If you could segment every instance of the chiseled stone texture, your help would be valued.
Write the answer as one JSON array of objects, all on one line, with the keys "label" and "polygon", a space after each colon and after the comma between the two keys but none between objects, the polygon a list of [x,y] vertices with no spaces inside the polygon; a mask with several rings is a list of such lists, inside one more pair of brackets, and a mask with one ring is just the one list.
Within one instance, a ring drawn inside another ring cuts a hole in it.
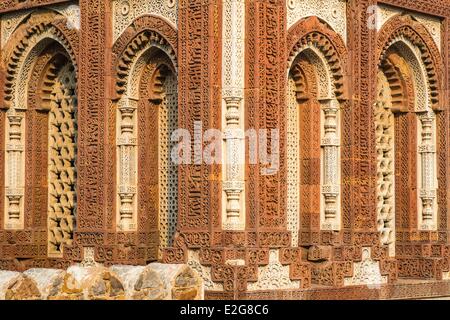
[{"label": "chiseled stone texture", "polygon": [[86,266],[80,264],[74,265],[65,270],[36,268],[27,270],[23,273],[7,271],[0,271],[0,300],[120,300],[198,300],[203,299],[203,282],[196,272],[186,265],[173,265],[153,263],[146,266],[115,265],[109,268],[100,265]]},{"label": "chiseled stone texture", "polygon": [[37,300],[41,298],[39,290],[35,281],[23,274],[17,272],[5,271],[0,271],[0,300]]},{"label": "chiseled stone texture", "polygon": [[203,288],[203,284],[202,280],[196,272],[186,265],[176,264],[169,265],[167,264],[153,263],[148,266],[161,276],[161,279],[166,287],[171,289],[168,298],[170,300],[202,300],[204,295]]}]

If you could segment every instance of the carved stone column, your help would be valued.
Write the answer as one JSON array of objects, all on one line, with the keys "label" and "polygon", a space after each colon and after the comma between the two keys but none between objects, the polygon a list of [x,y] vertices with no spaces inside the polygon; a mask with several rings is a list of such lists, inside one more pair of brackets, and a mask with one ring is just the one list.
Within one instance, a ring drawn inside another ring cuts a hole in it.
[{"label": "carved stone column", "polygon": [[434,112],[430,111],[419,115],[419,119],[421,124],[420,137],[420,144],[418,147],[418,153],[420,154],[421,176],[421,182],[419,195],[421,200],[421,212],[422,212],[420,228],[422,230],[434,230],[437,228],[436,213],[436,170],[435,166],[436,160],[435,129],[435,116]]},{"label": "carved stone column", "polygon": [[224,225],[224,229],[231,230],[237,229],[238,230],[243,229],[243,225],[241,222],[241,195],[244,190],[244,186],[241,156],[243,151],[241,149],[244,136],[243,132],[240,128],[239,118],[239,111],[241,100],[241,98],[225,98],[227,111],[225,116],[226,120],[225,138],[226,150],[226,161],[225,166],[226,180],[223,184],[223,188],[226,194],[227,199],[226,208],[226,221]]},{"label": "carved stone column", "polygon": [[223,3],[223,46],[222,50],[223,54],[222,70],[223,74],[222,80],[223,90],[222,97],[224,101],[224,136],[225,154],[223,190],[225,194],[225,211],[223,219],[223,229],[228,230],[242,230],[245,228],[244,195],[244,159],[245,147],[244,134],[244,126],[242,117],[243,111],[242,109],[244,92],[245,34],[245,0],[225,0]]},{"label": "carved stone column", "polygon": [[324,120],[323,128],[322,149],[322,185],[323,207],[321,221],[321,228],[324,230],[340,230],[340,208],[339,201],[340,189],[339,158],[340,140],[338,130],[339,101],[332,99],[323,99],[321,101]]},{"label": "carved stone column", "polygon": [[118,108],[118,136],[117,140],[118,168],[118,209],[119,215],[117,223],[118,229],[122,231],[132,231],[136,229],[136,221],[137,205],[136,201],[137,187],[137,144],[136,129],[137,125],[136,113],[138,101],[130,98],[124,97],[119,101]]},{"label": "carved stone column", "polygon": [[7,113],[7,117],[8,121],[6,139],[6,193],[6,210],[5,229],[22,229],[24,226],[24,219],[23,215],[24,209],[24,205],[23,201],[24,195],[24,125],[24,113],[15,109],[10,109]]}]

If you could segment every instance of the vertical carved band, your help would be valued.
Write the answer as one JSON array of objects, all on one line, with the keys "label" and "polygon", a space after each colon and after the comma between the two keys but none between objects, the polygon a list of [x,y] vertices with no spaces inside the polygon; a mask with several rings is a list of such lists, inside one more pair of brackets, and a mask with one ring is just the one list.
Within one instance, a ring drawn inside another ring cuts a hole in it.
[{"label": "vertical carved band", "polygon": [[223,189],[226,199],[225,211],[223,219],[223,229],[230,230],[241,230],[245,228],[244,199],[244,162],[243,158],[244,152],[244,122],[242,118],[243,112],[244,67],[245,59],[244,51],[245,49],[245,1],[241,0],[226,0],[223,4],[223,51],[223,77],[222,81],[223,89],[222,97],[224,101],[225,127],[224,143],[225,145],[225,159],[224,174],[225,180],[223,184]]},{"label": "vertical carved band", "polygon": [[136,229],[137,225],[137,203],[136,199],[137,191],[137,139],[136,135],[137,121],[136,111],[138,101],[127,97],[122,97],[118,104],[118,112],[117,117],[119,122],[117,128],[117,158],[119,159],[118,186],[118,204],[119,212],[117,224],[117,228],[122,231],[132,231]]},{"label": "vertical carved band", "polygon": [[420,198],[422,203],[421,212],[422,212],[420,229],[425,230],[433,230],[437,229],[436,198],[436,153],[435,134],[434,134],[436,126],[435,121],[436,117],[433,111],[429,111],[419,115],[420,126],[420,136],[419,138],[421,142],[418,148],[418,152],[420,156],[421,170]]},{"label": "vertical carved band", "polygon": [[6,166],[5,170],[6,174],[6,190],[5,229],[22,229],[24,226],[24,218],[23,214],[24,210],[24,205],[23,201],[24,195],[24,163],[25,159],[24,148],[24,133],[25,127],[24,122],[24,113],[20,110],[14,109],[10,109],[7,113],[6,155]]},{"label": "vertical carved band", "polygon": [[322,154],[323,171],[322,176],[322,191],[324,207],[322,211],[321,224],[323,230],[340,230],[340,208],[339,204],[340,186],[339,181],[340,177],[339,172],[339,158],[340,140],[338,130],[338,126],[339,102],[335,99],[321,99],[324,120],[323,123]]}]

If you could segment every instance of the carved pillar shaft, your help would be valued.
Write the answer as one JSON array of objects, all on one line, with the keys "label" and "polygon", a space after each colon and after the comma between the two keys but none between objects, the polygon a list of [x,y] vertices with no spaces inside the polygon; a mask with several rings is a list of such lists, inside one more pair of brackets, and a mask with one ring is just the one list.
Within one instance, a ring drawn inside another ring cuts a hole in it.
[{"label": "carved pillar shaft", "polygon": [[338,229],[340,224],[339,221],[339,196],[340,192],[339,177],[339,153],[340,141],[338,131],[338,122],[339,102],[333,99],[331,100],[322,100],[322,110],[324,115],[323,136],[321,145],[323,150],[323,162],[322,193],[324,201],[323,217],[322,222],[322,229]]},{"label": "carved pillar shaft", "polygon": [[222,72],[224,108],[225,136],[224,135],[225,156],[223,189],[226,203],[223,221],[223,228],[227,230],[241,230],[245,228],[245,215],[243,206],[244,200],[244,147],[244,129],[243,122],[241,118],[243,102],[244,82],[244,68],[245,58],[244,54],[245,44],[245,1],[241,0],[225,0],[223,4],[223,63]]},{"label": "carved pillar shaft", "polygon": [[241,221],[241,196],[244,190],[243,171],[242,166],[243,162],[241,158],[242,154],[242,146],[244,142],[244,134],[240,127],[240,120],[239,111],[241,100],[240,98],[225,98],[227,111],[225,116],[226,122],[226,126],[224,138],[226,147],[225,169],[226,179],[223,184],[223,188],[226,194],[226,222],[223,229],[239,229],[243,228]]},{"label": "carved pillar shaft", "polygon": [[421,166],[421,174],[420,197],[422,205],[421,209],[422,211],[422,219],[421,229],[429,230],[436,228],[435,214],[436,186],[436,178],[435,165],[436,151],[434,131],[435,125],[435,116],[433,112],[429,112],[419,116],[421,127],[421,142],[418,149],[421,159],[420,158]]},{"label": "carved pillar shaft", "polygon": [[8,125],[6,139],[6,160],[7,164],[6,177],[6,218],[5,229],[16,229],[23,228],[23,208],[24,186],[24,172],[23,168],[24,164],[24,144],[23,140],[24,130],[23,120],[24,116],[23,113],[13,109],[7,112]]},{"label": "carved pillar shaft", "polygon": [[119,165],[118,180],[119,213],[118,228],[123,231],[133,231],[136,227],[136,203],[137,181],[136,163],[137,159],[137,141],[135,132],[136,130],[136,119],[137,101],[124,98],[119,102],[118,115],[119,119],[117,144]]}]

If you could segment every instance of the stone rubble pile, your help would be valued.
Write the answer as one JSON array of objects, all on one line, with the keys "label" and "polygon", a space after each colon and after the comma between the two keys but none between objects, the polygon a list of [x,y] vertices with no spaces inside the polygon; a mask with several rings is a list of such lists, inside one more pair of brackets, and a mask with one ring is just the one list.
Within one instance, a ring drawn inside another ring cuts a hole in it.
[{"label": "stone rubble pile", "polygon": [[37,268],[28,270],[22,273],[18,272],[0,270],[0,300],[199,300],[203,299],[203,286],[202,279],[188,265],[174,265],[153,263],[146,266],[137,266],[115,265],[108,268],[100,265],[86,266],[79,264],[71,266],[66,270]]}]

